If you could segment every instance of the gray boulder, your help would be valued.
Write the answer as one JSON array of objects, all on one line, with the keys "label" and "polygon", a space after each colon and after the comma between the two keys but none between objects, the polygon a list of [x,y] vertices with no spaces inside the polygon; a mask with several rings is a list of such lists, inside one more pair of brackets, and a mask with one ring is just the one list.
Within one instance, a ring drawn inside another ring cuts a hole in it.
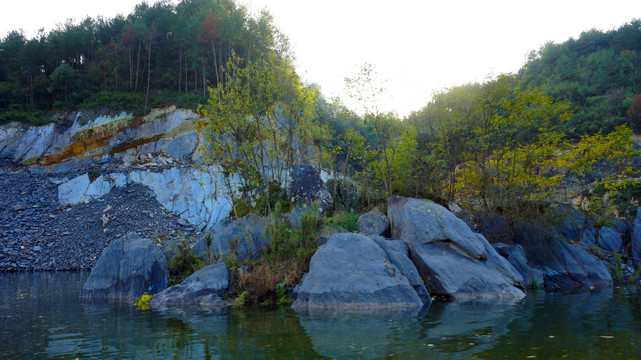
[{"label": "gray boulder", "polygon": [[432,300],[416,267],[409,257],[409,246],[404,242],[400,240],[392,240],[386,239],[380,236],[370,236],[385,252],[390,262],[398,268],[402,275],[406,277],[425,305],[431,305]]},{"label": "gray boulder", "polygon": [[576,287],[587,286],[612,286],[612,278],[605,263],[579,246],[573,246],[566,242],[562,236],[555,229],[554,225],[537,223],[535,220],[527,223],[514,224],[514,241],[522,246],[525,250],[528,261],[528,265],[541,271],[544,276],[546,288]]},{"label": "gray boulder", "polygon": [[427,287],[431,295],[442,295],[457,300],[492,299],[520,299],[526,295],[521,289],[523,278],[505,258],[499,255],[483,236],[474,232],[461,220],[445,208],[430,201],[399,197],[391,197],[388,202],[388,215],[391,224],[392,238],[403,240],[409,244],[411,258],[422,277],[426,279]]},{"label": "gray boulder", "polygon": [[623,247],[623,241],[622,236],[615,227],[603,226],[599,231],[598,235],[597,244],[603,249],[611,252],[620,253]]},{"label": "gray boulder", "polygon": [[291,307],[298,310],[311,309],[369,309],[423,307],[423,302],[418,295],[408,280],[401,272],[389,259],[384,250],[368,237],[356,234],[347,233],[333,235],[326,244],[321,246],[311,259],[309,271],[303,278],[301,282],[294,290],[295,301]]},{"label": "gray boulder", "polygon": [[85,284],[81,296],[86,299],[101,299],[132,300],[146,293],[152,295],[167,288],[169,275],[165,256],[152,240],[142,239],[135,233],[131,233],[125,238],[117,239],[109,246],[105,248]]},{"label": "gray boulder", "polygon": [[638,209],[633,225],[633,228],[631,234],[631,250],[634,263],[637,267],[641,267],[641,208]]},{"label": "gray boulder", "polygon": [[544,285],[544,278],[542,272],[536,269],[531,268],[527,263],[527,259],[525,251],[521,245],[509,245],[502,243],[495,243],[493,246],[499,254],[506,258],[512,265],[523,277],[523,286],[526,288],[535,288]]},{"label": "gray boulder", "polygon": [[332,204],[331,194],[323,187],[319,172],[316,168],[308,164],[297,164],[291,172],[291,181],[288,188],[289,193],[293,201],[297,205],[309,205],[313,202],[316,201],[320,202],[320,212],[330,209]]},{"label": "gray boulder", "polygon": [[358,232],[365,235],[378,235],[383,236],[389,232],[389,228],[390,224],[389,220],[386,215],[381,212],[378,208],[375,208],[369,212],[362,215],[358,218],[357,223]]},{"label": "gray boulder", "polygon": [[264,251],[265,246],[271,242],[271,238],[267,236],[266,229],[269,222],[268,217],[260,217],[254,214],[249,214],[244,217],[236,220],[215,234],[210,246],[210,259],[223,261],[230,256],[235,256],[237,261],[241,262],[245,260],[258,259]]},{"label": "gray boulder", "polygon": [[206,266],[202,269],[195,272],[179,284],[168,288],[153,296],[149,303],[150,306],[157,308],[173,306],[192,305],[221,307],[228,306],[229,302],[222,300],[220,296],[229,288],[229,274],[227,266],[223,263]]}]

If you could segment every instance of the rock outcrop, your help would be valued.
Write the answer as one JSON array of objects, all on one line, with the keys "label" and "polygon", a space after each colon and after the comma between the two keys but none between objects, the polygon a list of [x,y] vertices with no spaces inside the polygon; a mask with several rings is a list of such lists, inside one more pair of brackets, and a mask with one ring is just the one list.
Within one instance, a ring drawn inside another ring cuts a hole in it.
[{"label": "rock outcrop", "polygon": [[426,280],[428,291],[433,295],[440,295],[457,300],[496,299],[520,299],[526,295],[521,289],[523,278],[504,257],[500,256],[483,236],[474,232],[461,220],[445,208],[430,201],[399,197],[391,197],[388,202],[388,215],[391,225],[392,238],[402,240],[408,243],[412,260],[422,277]]},{"label": "rock outcrop", "polygon": [[423,302],[408,280],[396,266],[391,262],[383,249],[373,240],[363,235],[345,233],[333,235],[325,245],[321,246],[311,259],[309,272],[305,274],[302,281],[294,290],[295,301],[292,306],[296,310],[315,309],[358,309],[422,307]]},{"label": "rock outcrop", "polygon": [[153,296],[148,304],[154,308],[159,308],[175,306],[187,306],[216,307],[224,307],[231,304],[220,297],[229,289],[229,273],[226,265],[221,263],[210,265],[193,273],[180,284],[172,286]]},{"label": "rock outcrop", "polygon": [[289,194],[293,201],[298,206],[309,205],[316,201],[320,203],[320,212],[325,211],[332,207],[332,202],[331,195],[324,187],[318,169],[308,164],[299,164],[294,167],[290,174],[291,180],[288,187]]},{"label": "rock outcrop", "polygon": [[265,247],[272,241],[266,230],[270,220],[266,217],[260,217],[254,214],[249,214],[244,217],[236,220],[215,233],[214,237],[210,245],[210,259],[214,260],[225,261],[229,256],[233,256],[237,262],[241,262],[247,260],[257,260],[262,254]]},{"label": "rock outcrop", "polygon": [[505,257],[521,275],[523,278],[523,286],[528,289],[543,287],[544,282],[543,272],[532,268],[528,265],[525,251],[521,245],[509,245],[502,243],[495,243],[493,246],[499,254]]},{"label": "rock outcrop", "polygon": [[92,270],[83,288],[82,297],[89,300],[96,299],[131,300],[141,296],[145,293],[152,295],[167,288],[169,274],[165,257],[153,241],[139,238],[134,232],[127,237],[116,240],[103,251],[96,265]]},{"label": "rock outcrop", "polygon": [[96,116],[83,112],[75,112],[62,116],[56,121],[40,127],[25,127],[19,124],[11,124],[0,128],[0,159],[8,159],[15,163],[29,164],[39,164],[47,167],[49,171],[58,172],[76,171],[91,165],[99,165],[108,166],[128,155],[154,153],[162,153],[179,161],[188,162],[198,159],[201,155],[197,149],[202,143],[202,138],[195,129],[195,124],[199,117],[195,112],[170,106],[162,109],[155,109],[145,116],[134,116],[125,112],[111,116]]},{"label": "rock outcrop", "polygon": [[144,170],[119,171],[99,176],[91,182],[87,173],[62,183],[58,187],[58,198],[61,205],[74,205],[83,201],[97,199],[109,193],[114,187],[125,187],[132,184],[140,184],[148,187],[153,191],[157,200],[170,212],[200,229],[209,229],[228,215],[231,209],[231,203],[225,193],[219,190],[223,185],[221,179],[215,176],[216,170],[199,170],[192,167],[173,167],[152,171],[148,169]]},{"label": "rock outcrop", "polygon": [[360,216],[357,221],[357,228],[359,233],[366,235],[374,235],[383,236],[389,233],[390,222],[386,215],[381,212],[378,208],[374,208],[373,210]]}]

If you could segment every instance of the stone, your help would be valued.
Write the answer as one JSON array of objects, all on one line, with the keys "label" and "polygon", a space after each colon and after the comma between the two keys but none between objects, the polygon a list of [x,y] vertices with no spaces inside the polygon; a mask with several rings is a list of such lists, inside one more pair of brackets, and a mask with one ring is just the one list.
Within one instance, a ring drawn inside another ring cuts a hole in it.
[{"label": "stone", "polygon": [[501,256],[505,257],[520,274],[523,278],[523,286],[529,289],[542,287],[544,283],[544,278],[542,272],[536,269],[531,268],[527,263],[527,259],[525,251],[521,245],[510,245],[502,243],[495,243],[493,246]]},{"label": "stone", "polygon": [[389,233],[389,228],[390,224],[389,220],[386,215],[381,212],[378,208],[374,208],[369,212],[362,215],[358,218],[357,223],[358,232],[365,235],[376,235],[383,236]]},{"label": "stone", "polygon": [[295,301],[292,305],[293,309],[299,310],[312,309],[372,309],[395,308],[422,307],[423,303],[409,281],[389,259],[383,249],[367,236],[356,234],[344,233],[333,235],[326,244],[321,246],[313,256],[310,262],[309,272],[305,274],[301,282],[294,290]]},{"label": "stone", "polygon": [[145,293],[152,295],[167,288],[169,275],[165,256],[152,240],[142,239],[135,233],[131,233],[125,238],[117,239],[102,252],[98,261],[92,270],[83,288],[82,297],[89,300],[96,299],[131,300],[141,296]]},{"label": "stone", "polygon": [[566,242],[562,236],[555,229],[554,225],[535,221],[516,223],[514,227],[514,241],[522,246],[525,250],[529,265],[543,273],[546,288],[555,288],[591,286],[612,286],[612,279],[605,263],[579,246],[573,246]]},{"label": "stone", "polygon": [[148,304],[154,308],[174,306],[187,306],[191,305],[221,307],[230,306],[229,302],[222,300],[221,296],[229,289],[229,272],[225,263],[220,263],[207,266],[195,272],[179,284],[172,286],[153,296]]},{"label": "stone", "polygon": [[623,236],[616,227],[604,226],[598,231],[598,237],[597,242],[598,246],[607,251],[617,253],[621,253],[623,250]]},{"label": "stone", "polygon": [[269,221],[268,217],[260,217],[254,214],[249,214],[244,217],[236,220],[216,233],[210,245],[210,259],[215,260],[224,261],[230,256],[235,256],[237,262],[241,262],[247,260],[256,260],[261,256],[265,247],[272,241],[266,231]]},{"label": "stone", "polygon": [[58,185],[58,202],[62,205],[73,205],[78,203],[82,201],[86,198],[85,194],[90,184],[89,176],[85,173],[67,182]]},{"label": "stone", "polygon": [[430,201],[400,197],[390,197],[388,201],[388,215],[391,226],[392,238],[408,242],[411,258],[425,282],[431,295],[440,295],[455,300],[519,299],[526,296],[522,289],[523,278],[505,258],[499,255],[483,236],[474,232],[461,220],[442,206]]},{"label": "stone", "polygon": [[369,237],[377,243],[385,252],[391,263],[395,265],[399,270],[408,280],[419,296],[425,305],[428,306],[431,304],[432,300],[416,267],[409,257],[409,246],[404,242],[400,240],[394,240],[386,239],[380,236],[370,235]]},{"label": "stone", "polygon": [[311,203],[316,201],[320,202],[320,211],[322,212],[331,208],[333,202],[331,198],[331,194],[322,186],[322,182],[318,170],[314,167],[308,164],[297,164],[291,172],[290,176],[291,180],[288,187],[289,194],[295,204],[299,206],[304,205],[311,205]]}]

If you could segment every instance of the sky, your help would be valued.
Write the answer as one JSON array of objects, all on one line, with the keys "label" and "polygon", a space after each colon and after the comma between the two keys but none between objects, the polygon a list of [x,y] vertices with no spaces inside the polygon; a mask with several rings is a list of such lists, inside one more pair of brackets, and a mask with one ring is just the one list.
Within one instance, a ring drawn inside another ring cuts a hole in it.
[{"label": "sky", "polygon": [[[425,106],[434,92],[465,83],[482,81],[500,73],[516,72],[526,62],[528,54],[550,41],[560,43],[591,29],[612,30],[636,18],[641,18],[641,0],[539,0],[535,1],[501,0],[386,0],[235,0],[256,13],[265,8],[273,15],[275,24],[289,39],[297,71],[304,82],[318,84],[327,98],[339,97],[349,108],[357,105],[346,96],[344,78],[353,76],[367,63],[373,64],[379,83],[383,83],[386,90],[380,102],[379,111],[395,113],[402,117]],[[127,15],[139,0],[18,0],[5,5],[0,15],[0,36],[5,36],[10,30],[22,28],[28,37],[33,37],[42,26],[47,32],[70,17],[80,20],[87,16],[109,18],[119,13]]]}]

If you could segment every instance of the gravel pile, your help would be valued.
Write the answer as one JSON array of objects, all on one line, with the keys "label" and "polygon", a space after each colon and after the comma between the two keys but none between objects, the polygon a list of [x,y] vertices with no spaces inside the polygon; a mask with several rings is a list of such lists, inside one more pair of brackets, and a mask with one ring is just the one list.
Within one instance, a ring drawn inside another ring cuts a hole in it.
[{"label": "gravel pile", "polygon": [[[70,207],[63,207],[57,203],[57,185],[64,176],[46,174],[33,170],[3,165],[0,169],[0,271],[45,270],[90,270],[97,261],[102,250],[115,239],[124,236],[130,232],[137,232],[140,237],[153,239],[156,234],[163,235],[170,239],[177,239],[179,231],[188,239],[200,235],[197,231],[185,221],[171,214],[160,205],[150,190],[142,185],[131,185],[124,188],[114,188],[107,196]],[[67,178],[73,178],[73,174],[69,174]]]}]

